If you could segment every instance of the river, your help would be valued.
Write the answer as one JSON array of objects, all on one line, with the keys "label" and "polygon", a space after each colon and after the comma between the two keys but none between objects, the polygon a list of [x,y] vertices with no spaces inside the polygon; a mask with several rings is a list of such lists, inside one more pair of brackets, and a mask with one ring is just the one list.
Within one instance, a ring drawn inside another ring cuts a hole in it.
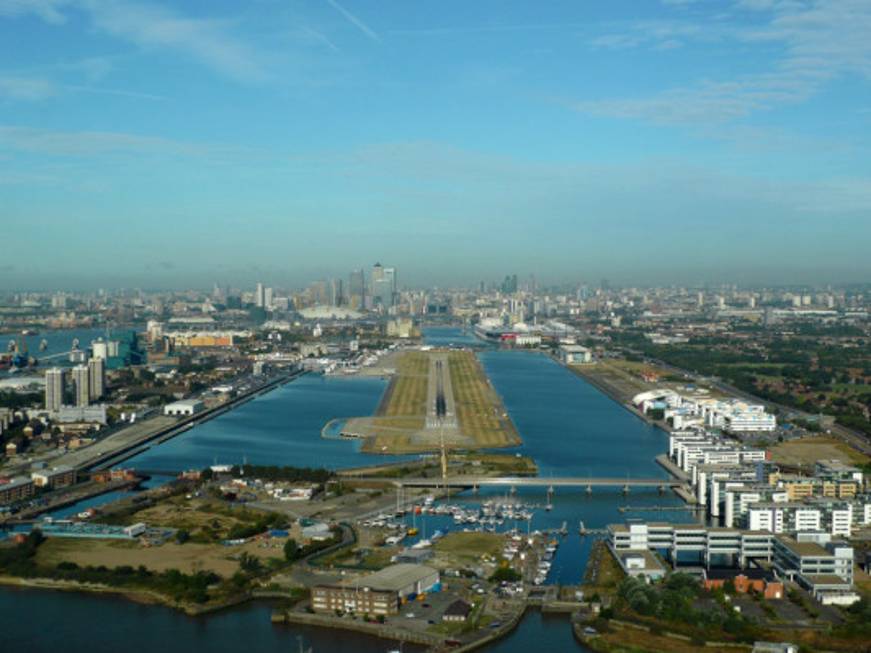
[{"label": "river", "polygon": [[[268,607],[256,603],[206,618],[188,618],[164,607],[144,606],[82,594],[0,590],[0,609],[6,641],[36,652],[58,650],[60,641],[69,649],[109,650],[113,643],[130,651],[162,649],[168,653],[195,650],[237,650],[241,632],[257,651],[296,650],[296,636],[301,634],[317,653],[324,651],[387,651],[387,643],[342,633],[270,625]],[[642,421],[579,377],[542,354],[486,349],[478,356],[524,440],[515,451],[535,458],[543,476],[569,475],[666,477],[653,458],[667,448],[667,435]],[[330,418],[369,414],[377,404],[385,383],[377,379],[333,378],[308,375],[139,455],[129,463],[140,468],[174,470],[224,463],[248,462],[338,468],[365,464],[385,458],[361,455],[357,443],[322,439],[319,430]],[[662,496],[655,490],[634,490],[626,497],[615,488],[596,488],[593,493],[559,488],[553,499],[553,511],[537,510],[530,528],[556,528],[566,521],[570,532],[559,548],[547,582],[575,583],[581,578],[592,539],[576,533],[579,519],[589,527],[600,527],[634,517],[664,521],[691,521],[688,511],[658,511],[654,508],[680,506],[679,500],[670,494]],[[583,650],[573,639],[567,619],[530,611],[514,633],[485,650],[502,653]],[[432,344],[463,343],[468,336],[457,329],[427,329],[426,340]],[[517,495],[527,503],[545,504],[545,489],[521,488]],[[468,492],[450,501],[472,503],[506,491],[493,489],[476,496]],[[447,525],[442,517],[430,517],[422,524],[429,532]],[[40,615],[38,628],[31,619],[9,619],[11,613]],[[99,626],[93,620],[93,614],[100,614]]]}]

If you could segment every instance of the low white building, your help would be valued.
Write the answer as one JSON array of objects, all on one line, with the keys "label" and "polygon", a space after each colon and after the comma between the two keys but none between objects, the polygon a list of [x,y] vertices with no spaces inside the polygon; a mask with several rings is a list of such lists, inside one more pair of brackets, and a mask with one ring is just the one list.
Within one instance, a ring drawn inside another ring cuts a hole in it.
[{"label": "low white building", "polygon": [[559,351],[560,360],[565,364],[588,364],[592,362],[592,353],[589,348],[578,345],[567,344],[560,346]]},{"label": "low white building", "polygon": [[163,414],[169,416],[191,416],[203,410],[204,406],[203,401],[192,399],[181,400],[165,405],[163,410]]}]

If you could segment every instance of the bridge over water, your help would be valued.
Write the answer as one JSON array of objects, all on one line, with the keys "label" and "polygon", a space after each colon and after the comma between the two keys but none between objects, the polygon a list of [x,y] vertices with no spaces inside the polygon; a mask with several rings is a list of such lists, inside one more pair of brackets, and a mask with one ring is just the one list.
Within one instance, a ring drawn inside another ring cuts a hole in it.
[{"label": "bridge over water", "polygon": [[411,478],[393,479],[392,483],[399,487],[439,487],[468,488],[490,486],[535,487],[569,487],[590,488],[594,487],[651,488],[664,489],[682,487],[685,483],[679,480],[659,478],[605,477],[534,477],[512,476],[495,477],[477,476],[450,476],[446,479],[438,478]]}]

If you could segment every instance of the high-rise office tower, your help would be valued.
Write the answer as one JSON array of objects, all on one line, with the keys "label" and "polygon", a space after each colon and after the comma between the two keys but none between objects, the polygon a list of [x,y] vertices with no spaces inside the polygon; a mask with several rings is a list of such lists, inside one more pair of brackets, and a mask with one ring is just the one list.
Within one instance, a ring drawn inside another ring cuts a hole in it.
[{"label": "high-rise office tower", "polygon": [[271,309],[273,305],[273,288],[269,287],[266,287],[263,292],[263,302],[262,306],[266,309]]},{"label": "high-rise office tower", "polygon": [[76,406],[88,406],[90,402],[90,395],[89,372],[88,367],[84,365],[79,365],[74,368],[72,374],[75,390],[75,402]]},{"label": "high-rise office tower", "polygon": [[255,305],[261,308],[265,306],[265,289],[262,283],[258,282],[256,286],[255,295]]},{"label": "high-rise office tower", "polygon": [[58,411],[63,403],[64,389],[64,371],[58,367],[47,370],[45,378],[45,409],[49,411]]},{"label": "high-rise office tower", "polygon": [[332,278],[329,283],[329,304],[332,306],[341,306],[344,302],[344,294],[343,283],[341,279]]},{"label": "high-rise office tower", "polygon": [[385,308],[392,307],[395,303],[396,287],[396,269],[392,267],[383,267],[380,263],[376,263],[372,270],[371,279],[371,293],[374,304],[379,304]]},{"label": "high-rise office tower", "polygon": [[105,367],[103,359],[95,359],[93,358],[88,361],[89,394],[91,399],[98,399],[104,394],[105,378]]},{"label": "high-rise office tower", "polygon": [[365,274],[363,269],[359,269],[351,272],[349,278],[349,282],[347,295],[352,308],[357,309],[365,307],[366,288],[365,281]]}]

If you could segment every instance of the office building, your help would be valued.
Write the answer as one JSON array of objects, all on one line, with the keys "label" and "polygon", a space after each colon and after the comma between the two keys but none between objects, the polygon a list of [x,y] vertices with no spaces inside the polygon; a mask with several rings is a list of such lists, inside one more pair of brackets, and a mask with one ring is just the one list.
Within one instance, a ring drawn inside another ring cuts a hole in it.
[{"label": "office building", "polygon": [[355,579],[349,579],[334,585],[319,585],[312,588],[312,608],[317,613],[353,612],[358,614],[385,615],[397,614],[402,602],[414,599],[418,594],[440,590],[439,571],[426,566],[406,563],[388,566],[380,571]]},{"label": "office building", "polygon": [[75,392],[75,405],[81,407],[88,406],[90,402],[90,392],[89,371],[87,366],[80,365],[73,368],[72,375]]},{"label": "office building", "polygon": [[256,286],[255,295],[255,305],[262,308],[265,307],[265,289],[262,283],[258,282]]},{"label": "office building", "polygon": [[328,302],[330,306],[341,306],[344,302],[344,294],[343,283],[341,279],[331,279],[329,283],[328,292]]},{"label": "office building", "polygon": [[348,301],[352,309],[361,309],[366,308],[366,291],[365,274],[363,269],[359,269],[351,272],[349,278],[348,293]]},{"label": "office building", "polygon": [[105,387],[105,363],[103,359],[93,358],[88,361],[89,391],[91,399],[97,399],[103,396]]},{"label": "office building", "polygon": [[59,410],[63,403],[64,391],[64,371],[59,368],[53,368],[46,371],[45,384],[45,409],[53,412]]},{"label": "office building", "polygon": [[395,302],[397,286],[396,281],[396,269],[391,267],[383,267],[380,263],[376,263],[372,270],[371,279],[371,291],[373,306],[380,306],[386,309],[394,306]]},{"label": "office building", "polygon": [[821,603],[828,604],[850,605],[860,599],[853,586],[853,571],[854,553],[852,547],[826,533],[797,533],[794,537],[762,531],[753,531],[688,524],[672,524],[657,522],[608,525],[609,547],[617,559],[627,551],[655,550],[664,552],[673,563],[688,555],[695,556],[706,569],[711,569],[713,560],[730,559],[737,568],[746,569],[751,561],[771,563],[778,577],[794,581],[806,589]]}]

